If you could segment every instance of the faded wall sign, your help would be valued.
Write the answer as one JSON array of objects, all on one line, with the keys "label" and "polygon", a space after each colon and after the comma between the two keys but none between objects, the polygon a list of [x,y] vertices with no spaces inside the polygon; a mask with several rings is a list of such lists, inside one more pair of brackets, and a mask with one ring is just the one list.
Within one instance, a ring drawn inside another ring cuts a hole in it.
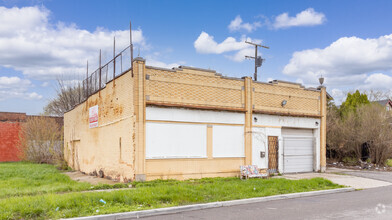
[{"label": "faded wall sign", "polygon": [[89,108],[89,128],[93,128],[98,127],[98,105],[96,105]]}]

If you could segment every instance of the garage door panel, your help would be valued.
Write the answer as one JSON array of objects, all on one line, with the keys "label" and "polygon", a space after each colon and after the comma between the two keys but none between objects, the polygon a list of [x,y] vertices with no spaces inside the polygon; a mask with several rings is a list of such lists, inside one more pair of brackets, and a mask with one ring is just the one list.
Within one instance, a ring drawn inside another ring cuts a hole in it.
[{"label": "garage door panel", "polygon": [[312,172],[313,170],[313,157],[309,156],[307,157],[286,157],[284,161],[285,171],[285,173],[302,172]]},{"label": "garage door panel", "polygon": [[298,156],[294,157],[287,157],[285,158],[285,162],[291,164],[291,163],[296,165],[294,166],[307,166],[311,165],[313,161],[313,157],[311,156]]},{"label": "garage door panel", "polygon": [[306,172],[313,172],[314,150],[314,144],[313,131],[309,129],[282,129],[284,150],[284,161],[283,167],[285,173]]},{"label": "garage door panel", "polygon": [[304,155],[308,154],[311,155],[313,154],[313,150],[311,146],[313,145],[313,140],[312,138],[304,139],[292,139],[286,138],[284,142],[285,146],[285,152],[284,150],[285,155]]}]

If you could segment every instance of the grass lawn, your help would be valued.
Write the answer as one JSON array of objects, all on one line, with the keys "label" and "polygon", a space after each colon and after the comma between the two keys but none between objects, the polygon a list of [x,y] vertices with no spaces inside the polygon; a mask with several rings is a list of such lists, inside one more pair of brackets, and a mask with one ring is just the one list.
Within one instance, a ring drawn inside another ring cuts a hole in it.
[{"label": "grass lawn", "polygon": [[113,186],[111,186],[104,184],[94,186],[88,183],[73,181],[68,176],[63,174],[52,165],[44,164],[39,164],[20,162],[13,163],[0,163],[0,199],[11,196],[32,195],[55,192],[63,192],[78,191],[107,188],[126,186],[125,184],[120,184]]},{"label": "grass lawn", "polygon": [[[42,190],[39,192],[51,192],[46,194],[15,196],[3,196],[0,200],[0,219],[51,219],[93,215],[141,210],[164,207],[220,201],[267,196],[281,194],[339,188],[343,187],[321,178],[297,180],[277,179],[259,179],[241,180],[237,178],[208,178],[197,180],[178,181],[174,180],[160,180],[145,182],[133,182],[134,188],[125,190],[108,192],[91,192],[87,193],[75,192],[64,194],[52,193],[66,188],[61,188],[61,173],[57,173],[58,177],[44,182],[47,189],[57,189],[55,190]],[[79,183],[68,180],[63,183],[75,191],[85,188],[84,183]],[[14,181],[18,182],[13,175],[4,173],[2,170],[0,176],[1,182],[6,177]],[[17,189],[24,190],[24,186],[32,191],[38,192],[37,190],[23,184]],[[47,168],[51,166],[46,165],[35,165]],[[3,166],[8,164],[0,164],[0,171]],[[38,182],[43,181],[43,178],[37,180]],[[52,188],[51,181],[55,184]],[[22,167],[27,164],[21,164]],[[32,175],[27,172],[28,176]],[[100,202],[101,198],[104,202]]]}]

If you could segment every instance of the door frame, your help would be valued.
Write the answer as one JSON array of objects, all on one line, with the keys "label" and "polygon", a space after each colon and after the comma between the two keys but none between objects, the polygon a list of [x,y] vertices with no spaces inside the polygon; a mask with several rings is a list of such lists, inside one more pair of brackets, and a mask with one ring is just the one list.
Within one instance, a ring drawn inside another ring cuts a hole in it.
[{"label": "door frame", "polygon": [[[278,173],[279,171],[279,136],[267,136],[268,144],[268,171],[272,173]],[[272,164],[273,163],[272,159],[274,159],[275,159],[276,163],[277,164]],[[275,168],[271,168],[271,164],[274,165],[275,165]],[[275,158],[272,158],[271,155],[274,155]],[[275,145],[271,147],[271,143]],[[273,150],[275,150],[275,153],[273,154]]]}]

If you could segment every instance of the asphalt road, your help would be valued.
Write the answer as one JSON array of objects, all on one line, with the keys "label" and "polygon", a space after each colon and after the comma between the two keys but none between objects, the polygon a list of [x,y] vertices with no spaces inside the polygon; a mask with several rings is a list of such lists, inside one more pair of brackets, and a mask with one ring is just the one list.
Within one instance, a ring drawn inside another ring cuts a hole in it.
[{"label": "asphalt road", "polygon": [[354,176],[362,177],[372,179],[384,181],[392,183],[392,172],[378,171],[368,171],[363,170],[359,171],[344,171],[340,173],[348,174]]},{"label": "asphalt road", "polygon": [[225,219],[312,219],[392,219],[392,186],[382,187],[350,192],[292,199],[265,202],[227,207],[216,208],[165,215],[143,218],[143,220],[152,219],[168,220],[177,219],[212,219],[216,220]]}]

